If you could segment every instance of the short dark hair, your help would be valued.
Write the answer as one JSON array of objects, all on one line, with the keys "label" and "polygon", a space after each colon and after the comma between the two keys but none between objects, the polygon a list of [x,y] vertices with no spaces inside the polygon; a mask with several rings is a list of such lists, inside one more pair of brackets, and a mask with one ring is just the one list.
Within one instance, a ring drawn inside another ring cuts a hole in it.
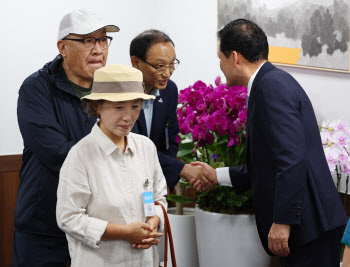
[{"label": "short dark hair", "polygon": [[143,60],[146,60],[147,54],[148,49],[154,44],[159,43],[164,43],[171,42],[171,43],[175,48],[175,46],[173,42],[168,35],[163,32],[159,31],[160,30],[150,29],[152,30],[147,30],[141,33],[135,37],[132,41],[130,45],[130,57],[135,56]]},{"label": "short dark hair", "polygon": [[253,22],[245,19],[237,19],[229,23],[223,28],[218,32],[218,38],[220,42],[220,50],[227,58],[233,50],[239,53],[249,62],[254,63],[258,62],[262,60],[268,60],[268,55],[269,49],[268,44],[267,37],[263,30],[259,26]]}]

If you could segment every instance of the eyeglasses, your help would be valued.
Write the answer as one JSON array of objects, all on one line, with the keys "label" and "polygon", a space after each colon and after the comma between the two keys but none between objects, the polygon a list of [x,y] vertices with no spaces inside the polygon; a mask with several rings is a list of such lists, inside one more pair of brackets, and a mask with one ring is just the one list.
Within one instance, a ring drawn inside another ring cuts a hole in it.
[{"label": "eyeglasses", "polygon": [[173,62],[168,65],[163,65],[161,64],[157,66],[155,66],[151,64],[145,60],[141,59],[144,62],[151,66],[155,69],[157,74],[164,74],[162,73],[166,72],[167,68],[169,68],[169,71],[172,72],[177,68],[180,63],[181,62],[177,59]]},{"label": "eyeglasses", "polygon": [[101,49],[105,49],[110,45],[112,40],[113,40],[113,37],[108,36],[104,36],[102,37],[97,39],[93,37],[87,37],[82,39],[66,38],[61,39],[64,40],[69,40],[74,41],[81,42],[84,44],[85,48],[90,50],[94,48],[96,44],[97,40],[98,41]]}]

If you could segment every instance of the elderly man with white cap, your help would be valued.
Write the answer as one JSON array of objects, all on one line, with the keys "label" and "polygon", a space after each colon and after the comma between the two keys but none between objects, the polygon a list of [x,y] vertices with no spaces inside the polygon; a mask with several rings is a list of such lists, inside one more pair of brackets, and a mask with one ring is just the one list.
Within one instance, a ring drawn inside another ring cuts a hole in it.
[{"label": "elderly man with white cap", "polygon": [[90,93],[95,70],[105,66],[112,37],[107,36],[107,32],[119,32],[119,27],[105,23],[95,14],[87,10],[76,10],[63,17],[59,29],[57,45],[60,54],[52,61],[48,63],[41,69],[28,77],[23,83],[19,91],[18,106],[17,110],[19,127],[24,141],[23,162],[20,175],[20,181],[15,212],[15,224],[13,266],[66,266],[69,257],[67,241],[63,232],[58,228],[55,215],[56,197],[60,169],[71,147],[90,132],[97,119],[87,117],[81,108],[80,98]]}]

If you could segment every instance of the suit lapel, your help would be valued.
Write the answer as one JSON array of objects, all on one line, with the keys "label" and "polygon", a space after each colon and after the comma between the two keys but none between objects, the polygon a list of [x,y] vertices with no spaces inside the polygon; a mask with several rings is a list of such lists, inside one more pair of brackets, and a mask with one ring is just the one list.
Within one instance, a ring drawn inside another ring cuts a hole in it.
[{"label": "suit lapel", "polygon": [[153,114],[150,138],[153,140],[155,140],[152,138],[156,138],[156,133],[158,133],[158,128],[161,128],[162,118],[166,113],[165,111],[166,103],[166,99],[163,93],[164,90],[159,90],[160,95],[156,97],[156,98],[153,103]]},{"label": "suit lapel", "polygon": [[136,125],[135,125],[137,129],[136,133],[147,136],[147,129],[145,117],[143,109],[140,112],[140,114],[138,120],[136,121]]}]

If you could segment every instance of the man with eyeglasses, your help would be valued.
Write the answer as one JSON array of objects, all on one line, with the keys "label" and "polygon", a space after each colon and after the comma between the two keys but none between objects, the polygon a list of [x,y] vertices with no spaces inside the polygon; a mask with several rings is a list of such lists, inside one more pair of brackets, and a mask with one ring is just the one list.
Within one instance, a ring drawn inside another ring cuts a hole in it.
[{"label": "man with eyeglasses", "polygon": [[13,266],[59,266],[66,267],[69,256],[67,241],[65,235],[58,227],[56,221],[56,195],[60,169],[71,147],[91,131],[96,119],[87,117],[80,107],[80,98],[90,93],[95,70],[105,66],[112,37],[107,36],[107,32],[119,32],[118,26],[104,24],[93,12],[86,10],[76,10],[63,17],[60,24],[57,45],[60,54],[52,61],[48,63],[41,69],[28,77],[23,83],[19,91],[17,113],[20,130],[24,141],[23,162],[20,175],[20,185],[18,191],[15,213],[15,228],[13,252]]},{"label": "man with eyeglasses", "polygon": [[132,131],[149,137],[155,144],[157,148],[158,156],[170,192],[178,182],[180,177],[187,179],[198,178],[203,177],[202,166],[193,166],[184,163],[176,159],[178,148],[176,137],[179,133],[179,129],[176,110],[178,98],[178,90],[176,84],[169,79],[180,62],[176,57],[175,46],[170,37],[163,32],[156,30],[147,30],[135,37],[130,44],[130,53],[132,66],[140,70],[143,74],[143,79],[145,86],[145,92],[156,96],[156,100],[146,100],[145,105]]}]

